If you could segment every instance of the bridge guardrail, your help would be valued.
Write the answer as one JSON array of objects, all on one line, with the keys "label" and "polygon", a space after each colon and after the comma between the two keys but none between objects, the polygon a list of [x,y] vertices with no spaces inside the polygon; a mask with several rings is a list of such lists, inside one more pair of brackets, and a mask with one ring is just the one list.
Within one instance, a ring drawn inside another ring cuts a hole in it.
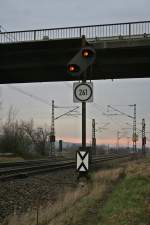
[{"label": "bridge guardrail", "polygon": [[3,31],[1,25],[0,28],[0,43],[6,43],[21,42],[32,41],[47,40],[64,39],[77,38],[81,38],[83,34],[84,35],[85,35],[87,39],[103,39],[101,40],[108,39],[113,39],[116,37],[124,37],[128,38],[139,37],[149,37],[150,33],[150,21],[141,21],[137,22],[122,23],[108,24],[97,25],[83,26],[67,27],[57,28],[46,29],[32,30],[18,31],[8,32]]}]

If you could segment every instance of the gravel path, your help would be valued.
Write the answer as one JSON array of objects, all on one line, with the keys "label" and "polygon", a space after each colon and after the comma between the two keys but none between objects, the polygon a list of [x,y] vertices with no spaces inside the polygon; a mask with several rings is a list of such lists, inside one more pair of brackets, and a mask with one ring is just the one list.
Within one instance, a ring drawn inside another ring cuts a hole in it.
[{"label": "gravel path", "polygon": [[34,207],[36,207],[38,201],[42,205],[46,204],[48,202],[52,203],[56,201],[58,197],[63,194],[67,191],[71,190],[77,185],[76,178],[76,173],[74,169],[65,169],[67,170],[53,172],[45,174],[35,176],[24,179],[5,182],[1,182],[0,185],[0,225],[3,225],[5,220],[7,219],[8,215],[13,214],[13,213],[20,214],[29,210]]}]

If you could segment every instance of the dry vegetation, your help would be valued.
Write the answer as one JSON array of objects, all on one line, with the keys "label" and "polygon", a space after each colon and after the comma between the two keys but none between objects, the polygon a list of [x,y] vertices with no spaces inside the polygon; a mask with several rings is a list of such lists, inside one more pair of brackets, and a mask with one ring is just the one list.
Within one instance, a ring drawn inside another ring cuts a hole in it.
[{"label": "dry vegetation", "polygon": [[59,198],[55,204],[45,206],[47,207],[42,208],[37,204],[37,208],[33,209],[34,210],[20,217],[15,215],[10,218],[9,225],[62,225],[115,225],[150,225],[150,200],[147,195],[150,195],[150,159],[140,159],[140,160],[123,163],[119,168],[108,169],[91,174],[91,180],[87,183],[80,183],[77,189],[71,192],[67,192],[64,196]]},{"label": "dry vegetation", "polygon": [[[117,182],[124,173],[124,171],[121,167],[120,169],[106,170],[93,174],[91,182],[88,184],[83,183],[79,183],[78,188],[73,192],[66,193],[63,197],[60,197],[56,203],[52,205],[48,205],[44,208],[41,208],[37,203],[37,207],[33,211],[19,217],[17,215],[11,216],[8,225],[34,225],[37,220],[39,225],[56,225],[54,224],[61,225],[70,225],[76,224],[76,222],[81,220],[83,214],[85,214],[87,210],[92,210],[92,204],[95,204],[95,200],[103,199],[104,195],[110,188],[110,186]],[[38,218],[36,217],[38,212]]]}]

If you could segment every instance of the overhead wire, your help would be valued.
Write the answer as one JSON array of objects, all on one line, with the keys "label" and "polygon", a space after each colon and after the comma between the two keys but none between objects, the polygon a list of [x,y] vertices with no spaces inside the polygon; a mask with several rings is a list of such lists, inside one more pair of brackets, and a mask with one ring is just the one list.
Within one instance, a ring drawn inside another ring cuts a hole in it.
[{"label": "overhead wire", "polygon": [[8,87],[18,92],[19,92],[24,95],[30,97],[35,100],[40,101],[40,102],[50,106],[50,101],[48,101],[42,98],[32,94],[21,89],[17,87],[11,85],[7,85]]},{"label": "overhead wire", "polygon": [[[10,85],[6,85],[10,88],[11,88],[16,91],[26,96],[30,97],[35,100],[40,101],[40,102],[45,104],[49,106],[51,106],[51,102],[48,101],[44,99],[32,94],[21,89],[17,87]],[[55,108],[60,109],[75,108],[79,108],[79,106],[76,107],[72,106],[57,106],[59,105],[55,106]],[[70,116],[74,116],[74,115],[70,115]],[[77,116],[77,114],[75,115],[76,116]]]}]

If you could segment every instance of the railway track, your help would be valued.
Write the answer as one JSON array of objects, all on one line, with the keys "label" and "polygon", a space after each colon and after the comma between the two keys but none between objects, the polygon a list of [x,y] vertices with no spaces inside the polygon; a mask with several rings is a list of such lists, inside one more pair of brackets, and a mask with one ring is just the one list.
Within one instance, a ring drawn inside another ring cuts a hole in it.
[{"label": "railway track", "polygon": [[[53,158],[45,159],[32,160],[28,160],[24,161],[26,160],[14,162],[1,162],[0,165],[0,170],[1,168],[10,167],[18,167],[24,165],[22,166],[29,165],[33,165],[40,164],[48,162],[58,161],[62,161],[66,158],[62,157],[51,157]],[[70,159],[72,158],[68,158],[68,160]]]},{"label": "railway track", "polygon": [[[25,178],[32,175],[44,173],[52,171],[60,170],[64,169],[75,168],[76,164],[75,160],[71,159],[62,159],[56,160],[58,159],[52,160],[47,159],[45,160],[31,160],[24,162],[25,161],[13,163],[0,163],[0,181],[6,181],[14,179],[20,179]],[[130,157],[130,154],[108,154],[110,155],[101,156],[103,155],[97,156],[92,158],[91,167],[105,161],[113,160],[121,158]]]}]

